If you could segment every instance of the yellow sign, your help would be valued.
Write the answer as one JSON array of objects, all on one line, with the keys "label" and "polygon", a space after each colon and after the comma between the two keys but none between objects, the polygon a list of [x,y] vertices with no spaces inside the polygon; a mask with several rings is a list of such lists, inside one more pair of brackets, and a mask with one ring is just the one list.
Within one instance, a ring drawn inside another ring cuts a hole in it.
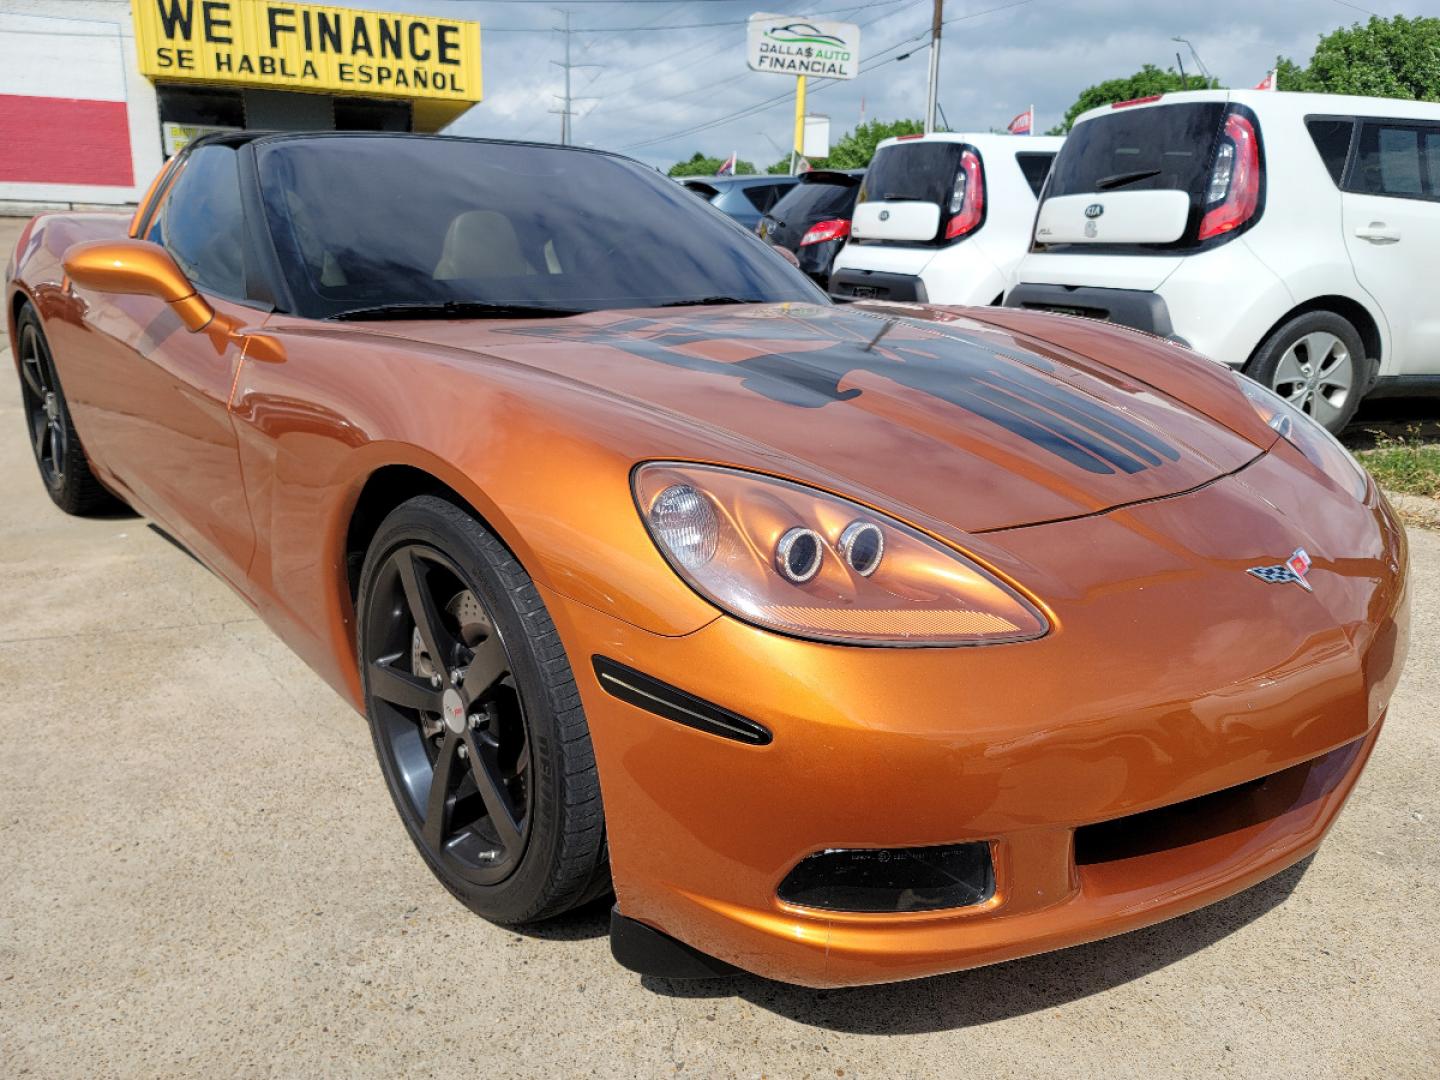
[{"label": "yellow sign", "polygon": [[477,22],[398,13],[387,13],[272,0],[131,0],[141,74],[154,80],[261,86],[372,97],[392,97],[473,103],[481,100],[480,28]]}]

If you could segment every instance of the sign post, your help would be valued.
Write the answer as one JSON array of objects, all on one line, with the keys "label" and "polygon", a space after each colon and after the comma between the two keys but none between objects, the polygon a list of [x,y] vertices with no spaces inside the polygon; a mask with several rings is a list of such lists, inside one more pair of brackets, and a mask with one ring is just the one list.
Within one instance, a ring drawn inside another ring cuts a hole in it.
[{"label": "sign post", "polygon": [[794,16],[756,13],[747,22],[747,63],[752,70],[796,76],[796,102],[791,167],[792,175],[805,148],[807,78],[853,79],[859,72],[860,33],[857,24],[811,19]]},{"label": "sign post", "polygon": [[806,97],[806,75],[797,75],[796,88],[796,100],[790,174],[795,175],[798,158],[804,153],[804,140]]}]

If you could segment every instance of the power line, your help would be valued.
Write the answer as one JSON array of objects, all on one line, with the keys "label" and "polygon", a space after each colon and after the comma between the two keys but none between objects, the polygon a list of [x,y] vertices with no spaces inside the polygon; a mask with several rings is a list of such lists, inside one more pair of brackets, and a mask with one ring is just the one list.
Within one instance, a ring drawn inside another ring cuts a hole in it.
[{"label": "power line", "polygon": [[[792,90],[781,94],[727,116],[697,125],[689,129],[622,147],[622,152],[627,152],[688,135],[695,134],[741,119],[756,115],[782,103],[792,101],[794,97]],[[873,64],[869,67],[861,67],[861,74],[893,62],[902,61],[931,47],[927,42],[910,51]],[[842,80],[826,80],[808,91],[812,95],[829,89]]]},{"label": "power line", "polygon": [[[788,91],[776,96],[743,108],[731,114],[695,125],[682,131],[624,146],[626,151],[693,134],[765,111],[784,101],[793,100],[793,93]],[[930,31],[927,29],[877,51],[865,58],[865,62],[872,62],[885,54],[926,37]],[[817,84],[811,88],[811,93],[819,92],[836,80],[817,80]],[[924,0],[910,0],[906,7],[914,6]],[[870,70],[862,64],[860,73]],[[876,20],[860,24],[862,28]],[[872,63],[872,67],[880,65]]]},{"label": "power line", "polygon": [[[624,153],[694,134],[763,112],[793,98],[793,94],[788,92],[710,121],[704,122],[683,130],[630,144],[621,148]],[[876,53],[866,59],[871,62],[869,67],[862,63],[860,75],[886,64],[906,59],[930,47],[928,43],[878,63],[872,63],[876,58],[929,36],[931,30],[928,26],[925,30]],[[945,26],[1028,5],[1035,0],[1018,0],[1016,2],[960,15],[943,21]],[[827,80],[810,89],[811,93],[823,92],[840,80]]]},{"label": "power line", "polygon": [[[602,26],[573,28],[576,34],[656,32],[663,32],[704,28],[715,28],[746,25],[750,21],[746,18],[659,26],[651,24],[636,26]],[[847,13],[867,7],[889,7],[904,0],[883,0],[882,3],[858,7],[852,4],[848,7],[810,12],[810,16],[821,16]],[[488,27],[481,23],[482,33],[533,33],[548,32],[546,27]]]},{"label": "power line", "polygon": [[[886,16],[897,16],[907,8],[912,7],[924,0],[888,0],[884,3],[849,7],[831,13],[840,14],[863,10],[867,7],[887,7],[899,3],[905,4],[899,11],[883,13],[856,25],[863,28]],[[628,94],[641,87],[652,85],[672,75],[674,71],[663,71],[653,77],[637,81],[611,92],[611,96]],[[729,84],[736,79],[733,75],[672,95],[670,101]],[[653,103],[645,102],[639,104],[607,112],[606,117],[613,117],[652,107]],[[671,57],[672,61],[711,43],[703,40],[695,46],[682,50]],[[603,107],[603,102],[587,111],[586,116]]]},{"label": "power line", "polygon": [[549,61],[564,70],[564,94],[555,96],[564,102],[562,108],[550,112],[558,112],[561,117],[561,145],[568,145],[571,140],[571,130],[573,113],[573,101],[577,98],[572,93],[571,71],[577,68],[596,67],[601,65],[578,63],[572,62],[571,43],[573,32],[570,21],[571,13],[568,9],[560,12],[564,19],[564,26],[553,29],[564,34],[564,61]]}]

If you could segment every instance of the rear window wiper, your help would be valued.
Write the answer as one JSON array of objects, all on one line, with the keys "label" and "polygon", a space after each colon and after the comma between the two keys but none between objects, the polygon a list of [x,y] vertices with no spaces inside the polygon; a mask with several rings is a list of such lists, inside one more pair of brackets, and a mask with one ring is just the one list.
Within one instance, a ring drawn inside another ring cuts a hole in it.
[{"label": "rear window wiper", "polygon": [[1116,174],[1102,178],[1096,184],[1096,190],[1100,191],[1111,190],[1160,175],[1162,170],[1157,168]]},{"label": "rear window wiper", "polygon": [[477,301],[447,301],[443,302],[404,302],[352,308],[329,316],[334,321],[441,318],[452,319],[481,318],[529,318],[562,317],[580,314],[579,310],[524,304]]}]

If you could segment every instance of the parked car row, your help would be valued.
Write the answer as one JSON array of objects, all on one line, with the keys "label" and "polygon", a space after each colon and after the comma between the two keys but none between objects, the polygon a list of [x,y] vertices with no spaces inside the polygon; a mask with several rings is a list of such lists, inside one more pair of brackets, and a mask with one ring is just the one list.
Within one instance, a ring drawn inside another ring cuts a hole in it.
[{"label": "parked car row", "polygon": [[1440,390],[1440,305],[1435,304],[1435,275],[1440,266],[1440,104],[1385,99],[1248,91],[1206,91],[1125,102],[1082,115],[1055,163],[1037,214],[1033,241],[1005,303],[1106,319],[1177,340],[1249,374],[1334,431],[1343,429],[1366,394]]},{"label": "parked car row", "polygon": [[758,227],[762,215],[776,205],[779,200],[799,182],[799,177],[782,175],[747,175],[743,176],[716,176],[686,177],[679,180],[683,185],[744,226],[752,230]]},{"label": "parked car row", "polygon": [[999,304],[1029,241],[1037,200],[1063,138],[938,132],[928,136],[902,136],[881,142],[862,185],[849,243],[837,257],[829,291],[837,297],[899,300],[968,305]]},{"label": "parked car row", "polygon": [[1433,303],[1435,270],[1440,267],[1440,104],[1330,95],[1218,90],[1159,95],[1098,108],[1079,117],[1068,139],[965,133],[900,136],[883,141],[864,174],[818,171],[802,177],[694,178],[686,182],[766,239],[795,253],[803,269],[839,299],[882,299],[950,305],[1000,304],[1103,319],[1178,341],[1254,377],[1337,433],[1368,394],[1440,393],[1440,305]]}]

